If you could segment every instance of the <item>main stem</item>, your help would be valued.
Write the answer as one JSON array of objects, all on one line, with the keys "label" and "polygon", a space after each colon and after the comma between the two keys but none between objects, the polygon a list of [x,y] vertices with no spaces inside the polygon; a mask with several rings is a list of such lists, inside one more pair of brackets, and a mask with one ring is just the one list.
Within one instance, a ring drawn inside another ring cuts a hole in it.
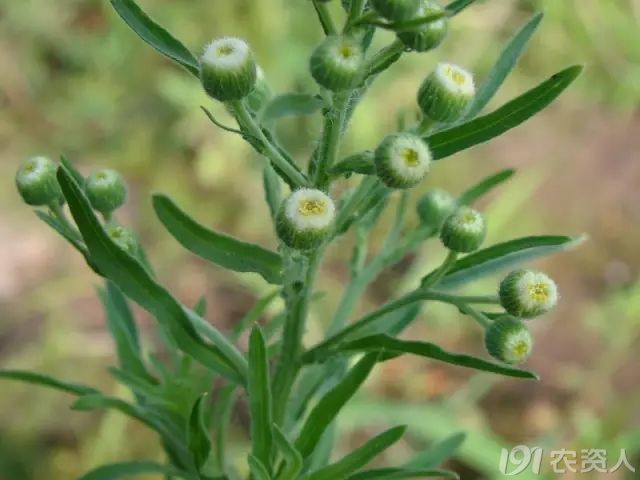
[{"label": "main stem", "polygon": [[285,277],[284,294],[287,312],[283,334],[282,346],[273,384],[273,390],[274,420],[278,425],[282,425],[289,396],[300,366],[300,356],[302,349],[302,338],[308,312],[309,303],[323,250],[319,249],[307,256],[295,256],[289,250],[285,254]]},{"label": "main stem", "polygon": [[319,155],[319,160],[315,174],[315,185],[320,189],[324,190],[328,189],[329,179],[328,171],[336,161],[339,154],[340,142],[345,125],[348,106],[352,91],[348,90],[343,92],[336,93],[333,98],[333,105],[330,111],[325,115],[322,138]]}]

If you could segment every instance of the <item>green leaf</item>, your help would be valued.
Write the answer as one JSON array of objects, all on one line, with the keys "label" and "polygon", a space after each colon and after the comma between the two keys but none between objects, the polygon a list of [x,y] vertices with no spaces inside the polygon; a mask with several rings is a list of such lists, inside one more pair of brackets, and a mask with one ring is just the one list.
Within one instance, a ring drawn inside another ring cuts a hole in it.
[{"label": "green leaf", "polygon": [[195,402],[190,414],[189,420],[188,437],[187,435],[189,448],[192,453],[198,471],[200,472],[208,459],[211,452],[211,442],[207,428],[205,426],[203,416],[203,404],[206,394],[202,394]]},{"label": "green leaf", "polygon": [[199,224],[178,208],[174,202],[166,196],[155,194],[153,198],[153,205],[158,217],[165,227],[181,245],[193,253],[213,263],[237,272],[254,272],[259,274],[268,282],[277,284],[282,282],[282,259],[280,255],[256,245],[240,241],[232,237],[212,231]]},{"label": "green leaf", "polygon": [[85,179],[83,175],[78,171],[73,163],[65,156],[61,154],[60,160],[61,164],[71,173],[76,182],[80,185],[84,185]]},{"label": "green leaf", "polygon": [[310,115],[317,112],[324,106],[324,102],[319,96],[306,94],[295,93],[291,93],[278,96],[272,99],[265,108],[262,114],[262,120],[267,123],[272,122],[286,116],[299,116]]},{"label": "green leaf", "polygon": [[469,205],[497,186],[509,179],[515,174],[515,170],[511,169],[506,169],[484,179],[461,194],[457,200],[458,204],[463,205]]},{"label": "green leaf", "polygon": [[490,140],[519,125],[546,107],[556,98],[575,80],[582,70],[582,66],[572,66],[554,75],[541,84],[507,103],[493,112],[462,124],[438,132],[427,138],[430,147],[435,160],[444,158],[476,145]]},{"label": "green leaf", "polygon": [[[507,376],[519,378],[539,379],[535,373],[525,370],[496,363],[468,355],[449,352],[432,343],[425,342],[400,340],[384,334],[376,334],[340,344],[336,348],[323,353],[328,357],[340,353],[355,353],[384,352],[384,358],[394,358],[398,355],[408,353],[437,360],[454,365],[500,374]],[[322,356],[316,356],[315,360],[321,360]]]},{"label": "green leaf", "polygon": [[444,278],[438,284],[438,288],[452,288],[491,274],[498,271],[514,267],[524,262],[574,248],[583,243],[586,238],[585,236],[572,237],[564,236],[530,236],[512,240],[491,246],[468,255],[456,261]]},{"label": "green leaf", "polygon": [[269,207],[272,219],[276,218],[280,207],[282,192],[280,178],[271,165],[266,163],[263,169],[263,183],[265,194],[265,198]]},{"label": "green leaf", "polygon": [[107,324],[115,343],[120,366],[125,370],[129,371],[142,378],[153,381],[153,377],[149,374],[142,360],[141,356],[137,329],[135,321],[124,296],[118,288],[111,282],[107,281],[107,288],[98,290],[99,295],[105,311],[107,320]]},{"label": "green leaf", "polygon": [[162,27],[155,22],[132,0],[111,0],[112,6],[120,16],[135,33],[143,40],[150,45],[160,53],[181,65],[195,76],[199,77],[199,62],[187,48],[178,40]]},{"label": "green leaf", "polygon": [[[174,336],[177,343],[182,350],[207,367],[223,375],[232,381],[242,383],[246,377],[246,363],[240,353],[231,345],[221,341],[216,345],[210,345],[201,338],[184,309],[170,294],[166,289],[157,283],[137,260],[115,244],[106,233],[94,213],[84,193],[68,172],[62,166],[58,171],[58,179],[72,214],[88,248],[92,259],[103,274],[119,287],[121,291],[148,311]],[[214,329],[209,324],[207,328]]]},{"label": "green leaf", "polygon": [[199,299],[195,305],[193,309],[196,314],[201,317],[205,317],[206,316],[207,308],[207,300],[205,295],[202,295]]},{"label": "green leaf", "polygon": [[466,438],[466,434],[463,432],[453,434],[440,442],[433,445],[429,448],[418,454],[405,464],[405,468],[426,469],[435,467],[454,455]]},{"label": "green leaf", "polygon": [[378,360],[378,353],[373,353],[365,356],[357,363],[337,385],[323,396],[308,416],[295,443],[296,448],[304,458],[308,457],[313,451],[327,427],[331,424],[342,408],[355,393],[366,379]]},{"label": "green leaf", "polygon": [[262,462],[253,455],[249,455],[248,460],[253,480],[271,480],[271,477],[267,469]]},{"label": "green leaf", "polygon": [[473,102],[465,115],[466,119],[473,118],[489,103],[514,67],[532,36],[535,32],[543,17],[543,13],[536,13],[508,43],[490,72],[488,77],[477,92]]},{"label": "green leaf", "polygon": [[457,473],[448,470],[434,469],[416,469],[394,468],[382,468],[364,471],[350,476],[345,480],[390,480],[412,478],[423,478],[434,477],[459,479],[459,477]]},{"label": "green leaf", "polygon": [[331,168],[330,174],[335,177],[343,175],[348,178],[351,174],[356,173],[367,175],[371,175],[375,174],[374,153],[370,150],[362,152],[350,156],[342,160]]},{"label": "green leaf", "polygon": [[248,378],[248,390],[251,425],[252,455],[259,460],[269,471],[272,440],[272,402],[267,351],[265,341],[259,326],[255,324],[250,335],[248,357],[249,361]]},{"label": "green leaf", "polygon": [[16,380],[24,382],[48,387],[68,393],[79,395],[84,395],[96,393],[100,393],[97,389],[87,386],[81,384],[66,382],[56,379],[48,375],[34,372],[20,370],[0,369],[0,378],[12,380]]},{"label": "green leaf", "polygon": [[273,431],[275,443],[279,450],[284,460],[284,467],[277,476],[275,480],[295,480],[301,471],[303,466],[303,461],[302,456],[298,450],[294,446],[276,424],[273,424]]},{"label": "green leaf", "polygon": [[331,480],[344,478],[366,465],[378,455],[400,439],[406,430],[406,426],[397,426],[386,431],[376,436],[335,463],[305,476],[303,480]]},{"label": "green leaf", "polygon": [[456,0],[446,6],[444,9],[448,11],[450,15],[455,15],[459,13],[475,2],[477,0]]},{"label": "green leaf", "polygon": [[161,474],[166,476],[182,478],[189,478],[179,471],[171,467],[166,466],[150,461],[135,461],[131,462],[125,462],[112,464],[99,467],[82,476],[77,480],[117,480],[145,474]]}]

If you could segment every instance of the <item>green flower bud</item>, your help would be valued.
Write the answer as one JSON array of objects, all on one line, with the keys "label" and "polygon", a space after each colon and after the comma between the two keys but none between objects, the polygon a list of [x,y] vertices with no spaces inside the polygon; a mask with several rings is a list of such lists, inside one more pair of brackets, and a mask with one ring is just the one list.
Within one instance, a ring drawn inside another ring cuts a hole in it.
[{"label": "green flower bud", "polygon": [[283,203],[277,217],[276,228],[279,238],[289,247],[300,250],[307,250],[319,246],[331,231],[335,216],[335,205],[331,198],[322,191],[314,189],[303,188],[294,191]]},{"label": "green flower bud", "polygon": [[432,119],[441,122],[453,122],[461,117],[475,96],[475,87],[472,75],[461,67],[447,63],[441,63],[436,68],[423,82],[418,92],[418,103],[423,113]]},{"label": "green flower bud", "polygon": [[92,173],[87,177],[84,187],[87,196],[93,208],[98,211],[104,214],[108,214],[115,210],[124,204],[127,196],[127,186],[119,173],[110,169],[103,169]]},{"label": "green flower bud", "polygon": [[[421,25],[412,30],[398,32],[397,36],[402,43],[408,48],[418,52],[423,52],[431,50],[439,46],[446,36],[448,29],[448,21],[445,17],[441,19]],[[436,3],[426,0],[421,0],[419,8],[414,18],[418,18],[437,13],[442,12],[443,8]]]},{"label": "green flower bud", "polygon": [[254,88],[247,98],[247,104],[250,110],[254,112],[260,112],[270,99],[272,95],[272,93],[263,71],[261,67],[257,67],[256,83]]},{"label": "green flower bud", "polygon": [[378,14],[392,21],[399,21],[408,20],[416,17],[421,6],[423,0],[372,0],[371,4]]},{"label": "green flower bud", "polygon": [[445,219],[441,229],[440,237],[445,247],[453,251],[463,253],[468,253],[477,250],[484,240],[486,235],[486,224],[482,215],[478,211],[465,206],[461,206]]},{"label": "green flower bud", "polygon": [[429,169],[432,157],[428,146],[420,137],[410,133],[396,133],[388,136],[384,139],[375,151],[375,162],[377,174],[384,183],[391,188],[407,189],[417,185],[426,175]]},{"label": "green flower bud", "polygon": [[137,255],[139,246],[134,233],[130,230],[120,225],[110,225],[106,227],[106,232],[113,242],[126,252],[133,256]]},{"label": "green flower bud", "polygon": [[510,272],[502,281],[499,288],[500,302],[507,312],[515,316],[526,318],[534,317],[545,313],[554,308],[557,303],[558,297],[557,287],[554,281],[544,273],[523,269]]},{"label": "green flower bud", "polygon": [[41,156],[37,156],[28,160],[21,165],[16,174],[15,180],[17,188],[25,203],[29,205],[36,206],[49,205],[55,202],[61,203],[63,200],[62,192],[57,181],[56,174],[57,167],[56,163],[45,157]]},{"label": "green flower bud", "polygon": [[531,335],[524,323],[517,319],[509,316],[504,316],[495,320],[488,328],[485,335],[485,345],[488,352],[491,356],[503,362],[510,364],[519,364],[524,362],[529,356],[532,350],[533,344],[533,340]]},{"label": "green flower bud", "polygon": [[248,44],[241,39],[229,37],[225,37],[214,40],[206,46],[205,51],[200,60],[200,73],[201,81],[206,92],[213,98],[223,102],[243,99],[251,93],[256,83],[257,73],[257,66],[252,52]]},{"label": "green flower bud", "polygon": [[436,188],[429,191],[420,198],[417,205],[417,210],[421,223],[432,226],[439,230],[445,220],[457,206],[455,198],[447,192],[441,189]]},{"label": "green flower bud", "polygon": [[314,51],[310,60],[310,68],[312,76],[318,84],[332,91],[339,91],[354,87],[359,79],[364,56],[361,46],[352,38],[340,36],[329,36]]}]

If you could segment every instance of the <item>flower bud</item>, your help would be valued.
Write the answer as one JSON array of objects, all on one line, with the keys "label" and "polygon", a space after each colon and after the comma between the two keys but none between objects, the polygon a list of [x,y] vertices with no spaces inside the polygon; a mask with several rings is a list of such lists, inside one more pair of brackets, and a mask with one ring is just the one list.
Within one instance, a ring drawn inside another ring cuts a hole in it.
[{"label": "flower bud", "polygon": [[277,217],[276,228],[279,238],[289,247],[300,250],[307,250],[319,246],[331,231],[335,215],[335,205],[331,198],[323,192],[315,189],[303,188],[293,191],[283,203]]},{"label": "flower bud", "polygon": [[441,189],[436,188],[429,191],[419,199],[417,206],[417,210],[421,223],[431,226],[439,230],[445,220],[452,212],[456,207],[456,199],[449,193]]},{"label": "flower bud", "polygon": [[139,246],[136,237],[132,231],[120,225],[114,224],[106,227],[106,232],[113,242],[126,252],[133,256],[137,255]]},{"label": "flower bud", "polygon": [[519,364],[524,362],[529,356],[532,350],[533,344],[533,340],[531,335],[524,323],[513,317],[506,315],[495,320],[488,328],[485,334],[485,345],[488,352],[491,356],[503,362],[510,364]]},{"label": "flower bud", "polygon": [[428,146],[420,137],[410,133],[396,133],[388,136],[384,139],[375,151],[375,162],[377,175],[390,188],[406,189],[417,185],[426,175],[429,169],[432,157]]},{"label": "flower bud", "polygon": [[259,67],[257,67],[256,83],[254,88],[247,98],[247,104],[250,110],[254,112],[260,112],[272,96],[271,90],[267,81],[263,70]]},{"label": "flower bud", "polygon": [[378,14],[392,21],[399,21],[408,20],[416,17],[421,6],[422,0],[372,0],[371,4]]},{"label": "flower bud", "polygon": [[447,63],[440,63],[436,68],[423,82],[418,92],[418,103],[423,113],[432,119],[441,122],[452,122],[460,118],[474,97],[475,93],[475,87],[472,75],[461,67]]},{"label": "flower bud", "polygon": [[21,165],[16,174],[15,180],[17,188],[25,203],[29,205],[36,206],[49,205],[55,202],[61,203],[63,199],[62,192],[57,181],[56,174],[57,167],[55,163],[46,157],[38,156],[28,160]]},{"label": "flower bud", "polygon": [[[419,26],[414,29],[398,32],[398,38],[406,47],[418,52],[423,52],[431,50],[437,47],[444,39],[448,30],[448,21],[445,17]],[[418,11],[415,15],[415,19],[444,11],[442,7],[434,2],[426,0],[420,0],[421,4]]]},{"label": "flower bud", "polygon": [[557,304],[558,296],[557,287],[554,281],[544,273],[523,269],[510,272],[502,281],[499,288],[500,301],[505,310],[512,315],[524,318],[531,318],[545,313],[552,309]]},{"label": "flower bud", "polygon": [[223,102],[243,99],[251,93],[256,83],[257,67],[253,54],[248,44],[239,38],[224,37],[214,40],[206,46],[205,51],[200,60],[200,73],[201,81],[206,92],[213,98]]},{"label": "flower bud", "polygon": [[94,209],[104,214],[110,213],[124,204],[127,196],[127,186],[119,173],[110,169],[103,169],[90,174],[85,181],[84,189],[91,205]]},{"label": "flower bud", "polygon": [[345,90],[354,87],[360,76],[364,55],[361,46],[352,38],[341,36],[329,36],[313,51],[310,61],[310,68],[312,76],[318,84],[332,91]]},{"label": "flower bud", "polygon": [[467,253],[477,250],[484,240],[486,233],[486,224],[482,215],[477,211],[466,206],[458,207],[451,215],[449,215],[445,220],[442,226],[440,236],[442,243],[449,249],[456,252]]}]

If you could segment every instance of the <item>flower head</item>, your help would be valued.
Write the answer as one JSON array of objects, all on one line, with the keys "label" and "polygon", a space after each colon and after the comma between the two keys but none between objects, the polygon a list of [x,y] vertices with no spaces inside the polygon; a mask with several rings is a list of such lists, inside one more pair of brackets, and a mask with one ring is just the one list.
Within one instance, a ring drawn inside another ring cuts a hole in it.
[{"label": "flower head", "polygon": [[531,270],[522,269],[511,272],[507,275],[500,284],[499,293],[501,303],[507,312],[513,315],[525,318],[531,318],[545,313],[552,309],[557,304],[558,298],[558,293],[556,284],[550,277],[543,273]]},{"label": "flower head", "polygon": [[451,122],[460,118],[475,96],[475,85],[472,75],[464,69],[452,63],[440,63],[432,73],[425,80],[418,91],[418,104],[425,115],[439,122]]},{"label": "flower head", "polygon": [[371,0],[371,4],[376,11],[382,16],[393,21],[400,21],[412,19],[417,15],[423,0]]},{"label": "flower head", "polygon": [[238,100],[249,95],[255,86],[257,74],[257,66],[252,52],[248,44],[243,40],[231,37],[225,37],[214,40],[206,46],[203,54],[200,59],[200,76],[205,91],[212,97],[221,101],[227,101]]},{"label": "flower head", "polygon": [[359,76],[364,58],[364,54],[361,45],[352,38],[344,36],[329,36],[314,51],[310,60],[310,70],[313,77],[318,84],[332,91],[344,90],[353,87]]},{"label": "flower head", "polygon": [[330,231],[335,217],[335,206],[333,200],[326,194],[320,190],[306,188],[302,188],[295,191],[284,201],[278,216],[277,229],[279,236],[284,243],[292,248],[305,250],[319,245]]},{"label": "flower head", "polygon": [[[413,29],[398,32],[398,38],[406,47],[419,52],[425,52],[436,48],[444,39],[448,30],[448,21],[445,17],[438,20],[423,24]],[[420,0],[420,4],[417,12],[413,18],[418,18],[437,13],[443,12],[444,8],[437,3],[429,0]]]},{"label": "flower head", "polygon": [[471,252],[479,248],[483,241],[486,235],[486,223],[481,213],[467,206],[463,206],[458,208],[450,215],[445,220],[442,226],[440,238],[444,245],[450,250],[463,253]]},{"label": "flower head", "polygon": [[432,157],[429,147],[420,137],[410,133],[397,133],[388,136],[384,139],[375,151],[376,170],[378,175],[386,185],[392,188],[409,188],[418,184],[426,175],[430,167]]},{"label": "flower head", "polygon": [[127,188],[123,179],[119,173],[110,169],[103,169],[92,173],[87,177],[84,187],[88,198],[93,208],[102,213],[109,213],[123,205],[126,200],[127,194]]},{"label": "flower head", "polygon": [[62,192],[57,181],[56,176],[57,164],[51,160],[42,156],[37,156],[29,159],[20,166],[16,174],[15,180],[17,188],[24,201],[29,205],[36,206],[49,205],[54,202],[61,202],[63,198]]},{"label": "flower head", "polygon": [[508,316],[504,316],[495,320],[489,327],[486,332],[485,339],[485,345],[487,350],[490,355],[499,360],[509,364],[519,364],[524,362],[529,356],[532,350],[533,344],[532,336],[526,326],[518,319]]},{"label": "flower head", "polygon": [[436,188],[429,191],[422,196],[418,202],[417,209],[420,220],[423,224],[429,225],[437,229],[440,229],[444,221],[456,207],[456,199],[449,193],[441,189]]}]

